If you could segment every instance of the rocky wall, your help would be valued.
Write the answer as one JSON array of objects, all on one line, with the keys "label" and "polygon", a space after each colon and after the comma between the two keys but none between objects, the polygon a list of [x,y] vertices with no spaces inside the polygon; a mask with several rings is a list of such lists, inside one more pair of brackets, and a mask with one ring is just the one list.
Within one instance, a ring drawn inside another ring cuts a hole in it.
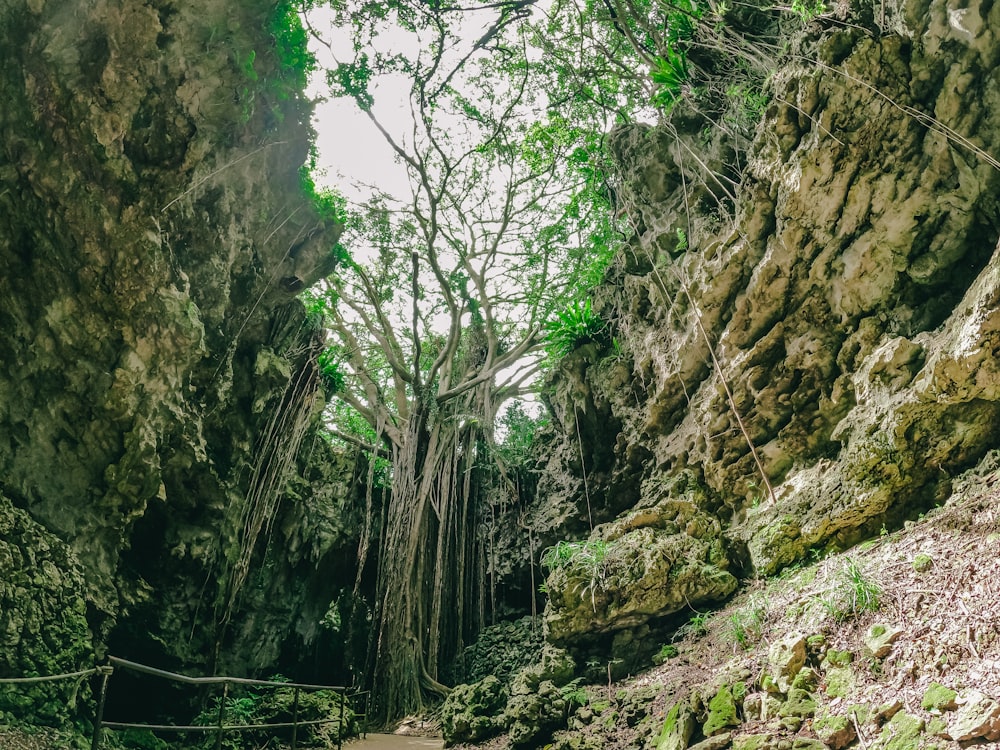
[{"label": "rocky wall", "polygon": [[[350,524],[335,516],[354,501],[354,459],[323,446],[302,458],[316,439],[310,427],[323,403],[315,362],[321,334],[294,294],[334,268],[339,227],[303,194],[299,170],[309,156],[311,110],[301,93],[302,71],[281,57],[276,19],[283,7],[273,0],[176,2],[167,0],[20,0],[0,7],[0,99],[0,431],[0,492],[63,543],[78,562],[96,659],[110,646],[131,651],[119,656],[155,658],[165,668],[256,670],[274,667],[289,633],[314,627],[317,613],[304,610],[303,595],[244,597],[233,583],[235,569],[249,591],[265,558],[277,572],[262,587],[276,593],[295,573],[303,586],[334,585],[351,541]],[[288,493],[287,481],[308,472],[337,475],[326,490]],[[312,520],[308,531],[292,528],[304,516]]]},{"label": "rocky wall", "polygon": [[[563,427],[562,447],[552,451],[534,518],[586,518],[588,502],[595,523],[684,502],[718,520],[726,569],[742,574],[770,574],[818,549],[848,546],[947,498],[951,479],[1000,443],[1000,373],[997,369],[1000,271],[998,204],[1000,129],[995,36],[1000,8],[975,1],[959,12],[936,0],[887,7],[857,25],[814,26],[793,48],[769,83],[770,104],[746,155],[744,178],[732,191],[704,189],[717,184],[711,153],[725,153],[726,128],[683,110],[662,126],[631,125],[614,132],[609,144],[618,166],[619,192],[629,236],[595,302],[618,344],[614,352],[584,349],[570,355],[551,381],[553,412]],[[676,581],[646,563],[652,574],[590,598],[573,579],[551,573],[547,621],[558,634],[566,622],[594,621],[604,629],[616,612],[648,610],[647,623],[720,595],[710,586],[662,607]],[[607,526],[596,526],[590,539],[607,539]]]}]

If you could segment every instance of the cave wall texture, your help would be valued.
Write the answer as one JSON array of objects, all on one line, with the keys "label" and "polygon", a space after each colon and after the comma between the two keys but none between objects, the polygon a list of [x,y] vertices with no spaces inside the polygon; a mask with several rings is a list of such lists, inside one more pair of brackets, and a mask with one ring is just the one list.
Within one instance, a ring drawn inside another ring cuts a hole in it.
[{"label": "cave wall texture", "polygon": [[[251,674],[305,661],[320,650],[333,580],[353,585],[359,461],[331,449],[309,427],[323,401],[314,361],[320,334],[293,295],[333,269],[338,231],[302,194],[298,169],[309,156],[309,112],[269,30],[276,3],[259,0],[10,0],[0,12],[0,412],[0,674],[48,673],[89,666],[109,650],[168,668]],[[582,346],[560,364],[549,385],[556,436],[547,446],[536,498],[498,541],[496,575],[523,579],[527,556],[560,539],[590,536],[610,550],[600,587],[568,567],[548,578],[547,637],[560,646],[604,638],[622,655],[677,612],[729,596],[743,576],[772,573],[818,549],[847,546],[947,498],[953,478],[1000,444],[1000,257],[997,253],[1000,132],[1000,5],[974,0],[958,11],[943,0],[884,2],[861,23],[813,28],[773,78],[771,103],[748,148],[727,144],[725,132],[679,110],[672,127],[623,127],[608,141],[619,170],[616,186],[628,237],[595,301],[618,346]],[[747,166],[732,201],[712,174],[731,174],[733,158]],[[37,716],[57,721],[73,701],[50,697]],[[768,481],[761,478],[744,432],[756,449]]]},{"label": "cave wall texture", "polygon": [[[0,514],[5,532],[0,557],[0,675],[17,676],[90,666],[107,651],[164,667],[245,674],[275,667],[296,641],[306,649],[327,609],[332,572],[351,569],[350,517],[337,508],[353,507],[355,457],[337,454],[310,429],[323,400],[314,359],[321,336],[294,294],[333,269],[339,227],[318,213],[301,188],[299,169],[308,158],[311,132],[299,74],[281,60],[271,29],[279,6],[271,0],[182,2],[171,0],[13,0],[0,6],[0,364]],[[53,642],[46,658],[30,659],[41,628]],[[30,550],[34,539],[47,539],[44,553]]]},{"label": "cave wall texture", "polygon": [[[552,376],[551,406],[562,436],[545,459],[539,498],[528,515],[538,537],[551,545],[571,528],[579,539],[588,535],[588,513],[597,524],[590,539],[609,543],[603,571],[558,569],[547,578],[549,638],[562,645],[602,635],[623,655],[633,640],[674,614],[729,595],[739,577],[771,574],[817,550],[847,547],[947,499],[954,478],[1000,444],[1000,344],[999,163],[1000,145],[999,6],[975,0],[959,11],[941,0],[908,0],[849,17],[856,25],[815,24],[771,81],[771,102],[747,152],[735,153],[718,127],[679,108],[670,127],[631,126],[618,129],[609,142],[617,166],[620,209],[630,223],[626,245],[597,295],[596,308],[608,322],[616,347],[587,344],[569,356]],[[745,175],[737,190],[712,176],[727,172],[720,154],[745,159]],[[750,437],[768,480],[763,481],[746,436]]]}]

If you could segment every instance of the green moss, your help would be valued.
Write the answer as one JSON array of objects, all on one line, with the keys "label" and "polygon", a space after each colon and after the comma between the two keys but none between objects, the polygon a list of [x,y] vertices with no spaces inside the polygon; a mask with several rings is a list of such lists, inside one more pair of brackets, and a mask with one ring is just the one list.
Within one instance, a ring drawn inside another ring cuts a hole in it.
[{"label": "green moss", "polygon": [[924,710],[935,711],[939,711],[956,708],[955,700],[957,695],[956,691],[938,683],[932,683],[925,692],[922,698],[921,706]]},{"label": "green moss", "polygon": [[805,690],[798,688],[792,688],[789,692],[786,700],[779,710],[779,716],[788,717],[806,718],[814,715],[817,707],[816,701],[811,693]]},{"label": "green moss", "polygon": [[695,728],[695,723],[693,714],[688,706],[678,703],[673,706],[665,718],[662,729],[657,738],[654,746],[656,750],[682,750],[687,747]]},{"label": "green moss", "polygon": [[774,736],[770,734],[752,734],[737,737],[733,739],[732,746],[733,750],[761,750],[771,746]]},{"label": "green moss", "polygon": [[836,747],[842,747],[855,738],[856,734],[853,724],[846,715],[831,714],[818,717],[813,721],[813,729],[819,738],[827,744]]},{"label": "green moss", "polygon": [[900,710],[885,726],[878,741],[880,750],[916,750],[922,746],[922,734],[925,725],[923,719],[908,714]]},{"label": "green moss", "polygon": [[824,660],[828,665],[836,667],[845,667],[852,663],[853,659],[853,655],[850,651],[844,650],[829,649],[827,652]]},{"label": "green moss", "polygon": [[846,697],[852,689],[854,684],[854,675],[852,670],[848,666],[828,669],[825,676],[825,692],[827,696],[831,698]]},{"label": "green moss", "polygon": [[925,729],[926,733],[931,735],[938,736],[944,734],[947,730],[947,724],[941,717],[935,717],[928,722]]},{"label": "green moss", "polygon": [[737,716],[737,709],[732,688],[728,685],[722,687],[715,695],[708,704],[708,715],[703,728],[703,733],[707,736],[711,736],[720,732],[727,727],[736,726],[740,723]]},{"label": "green moss", "polygon": [[928,554],[920,553],[915,556],[912,562],[913,569],[917,572],[925,572],[931,569],[933,565],[933,560]]}]

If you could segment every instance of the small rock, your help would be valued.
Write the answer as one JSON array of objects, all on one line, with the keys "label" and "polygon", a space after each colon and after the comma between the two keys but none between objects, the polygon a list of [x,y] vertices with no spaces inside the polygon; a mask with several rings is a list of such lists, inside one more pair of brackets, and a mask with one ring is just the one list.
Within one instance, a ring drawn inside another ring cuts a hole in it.
[{"label": "small rock", "polygon": [[791,732],[797,732],[802,725],[802,718],[797,716],[789,716],[781,718],[780,723],[783,729],[785,729]]},{"label": "small rock", "polygon": [[924,710],[935,712],[939,712],[945,710],[954,710],[957,706],[956,700],[957,695],[956,691],[945,686],[935,682],[929,686],[922,697],[921,706]]},{"label": "small rock", "polygon": [[735,700],[730,686],[722,686],[708,704],[708,716],[702,730],[706,737],[711,737],[722,732],[728,727],[739,725]]},{"label": "small rock", "polygon": [[729,746],[732,740],[732,732],[727,732],[706,739],[691,746],[688,750],[721,750]]},{"label": "small rock", "polygon": [[890,703],[882,704],[877,707],[872,718],[877,724],[881,724],[888,720],[891,720],[902,709],[903,705],[902,701],[897,700]]},{"label": "small rock", "polygon": [[912,750],[920,746],[920,737],[924,727],[924,722],[921,718],[912,716],[902,711],[898,711],[882,730],[878,743],[879,750]]},{"label": "small rock", "polygon": [[799,688],[793,688],[789,690],[786,700],[779,709],[779,716],[784,717],[796,717],[802,719],[810,717],[815,715],[817,707],[816,701],[813,695],[807,691]]},{"label": "small rock", "polygon": [[804,665],[806,658],[806,638],[800,634],[791,634],[772,645],[768,653],[768,668],[767,675],[771,677],[779,692],[787,692],[795,677]]},{"label": "small rock", "polygon": [[933,567],[933,560],[928,554],[920,553],[915,556],[912,562],[912,566],[915,571],[921,573],[926,572]]},{"label": "small rock", "polygon": [[958,709],[948,723],[948,734],[951,739],[960,742],[985,737],[990,740],[1000,738],[1000,704],[986,695],[976,690],[963,690],[956,698]]},{"label": "small rock", "polygon": [[812,727],[817,736],[833,750],[839,750],[854,741],[857,735],[854,725],[847,716],[839,715],[828,715],[815,720]]},{"label": "small rock", "polygon": [[825,654],[820,667],[824,671],[832,667],[847,667],[853,662],[853,655],[850,651],[846,650],[828,649]]},{"label": "small rock", "polygon": [[732,746],[733,750],[761,750],[772,747],[773,743],[773,735],[764,733],[766,734],[756,734],[744,735],[737,737],[733,740]]},{"label": "small rock", "polygon": [[889,654],[892,645],[903,632],[901,629],[883,624],[874,624],[867,632],[864,637],[864,642],[866,650],[873,658],[883,658]]},{"label": "small rock", "polygon": [[828,750],[827,745],[820,740],[801,737],[797,737],[792,742],[792,750]]},{"label": "small rock", "polygon": [[665,718],[663,726],[655,744],[655,750],[685,750],[696,727],[696,719],[690,708],[686,705],[678,703],[670,710]]}]

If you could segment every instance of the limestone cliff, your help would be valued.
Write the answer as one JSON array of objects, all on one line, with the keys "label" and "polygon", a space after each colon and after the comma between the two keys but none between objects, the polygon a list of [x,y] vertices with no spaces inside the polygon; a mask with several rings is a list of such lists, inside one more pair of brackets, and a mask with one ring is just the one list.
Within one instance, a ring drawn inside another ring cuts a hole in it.
[{"label": "limestone cliff", "polygon": [[[998,188],[1000,184],[1000,106],[997,69],[999,8],[975,1],[958,11],[942,0],[915,1],[855,16],[824,30],[816,23],[769,82],[770,105],[746,153],[733,149],[723,127],[680,108],[663,127],[631,126],[617,130],[611,139],[628,239],[594,305],[609,324],[616,346],[602,350],[592,343],[572,354],[554,375],[551,402],[564,438],[548,461],[533,519],[550,544],[569,528],[586,537],[589,515],[597,526],[589,538],[609,543],[603,590],[592,598],[578,575],[550,574],[548,625],[558,641],[614,632],[624,645],[630,630],[658,623],[675,611],[726,595],[719,576],[773,573],[814,549],[841,548],[899,523],[948,497],[952,479],[1000,443]],[[725,553],[710,553],[703,522],[692,528],[673,522],[680,506],[687,517],[706,514],[718,524]],[[651,529],[676,536],[664,549],[695,549],[637,561],[638,549],[649,557]],[[671,596],[684,560],[701,566],[703,582]],[[727,184],[725,165],[745,165],[739,185]]]},{"label": "limestone cliff", "polygon": [[[284,650],[312,639],[330,600],[303,593],[350,563],[344,520],[331,510],[352,500],[355,458],[338,455],[309,431],[323,400],[314,357],[323,339],[294,294],[333,269],[339,227],[303,193],[299,171],[309,155],[310,108],[301,95],[304,73],[282,57],[279,16],[289,8],[272,0],[183,2],[168,0],[19,0],[0,7],[0,38],[4,50],[0,81],[0,457],[0,493],[19,509],[3,522],[22,531],[4,541],[49,537],[77,587],[72,612],[83,605],[97,658],[111,645],[121,656],[155,658],[159,666],[251,670],[275,667]],[[67,664],[0,662],[3,673],[68,671],[96,657],[79,649],[81,619],[72,620],[73,635],[51,651],[71,655]],[[25,648],[38,631],[6,598],[0,621],[7,654]],[[55,601],[47,564],[19,600]],[[4,554],[0,579],[14,581],[33,556]],[[322,474],[328,481],[313,490],[304,479]],[[266,581],[255,574],[267,562]]]}]

